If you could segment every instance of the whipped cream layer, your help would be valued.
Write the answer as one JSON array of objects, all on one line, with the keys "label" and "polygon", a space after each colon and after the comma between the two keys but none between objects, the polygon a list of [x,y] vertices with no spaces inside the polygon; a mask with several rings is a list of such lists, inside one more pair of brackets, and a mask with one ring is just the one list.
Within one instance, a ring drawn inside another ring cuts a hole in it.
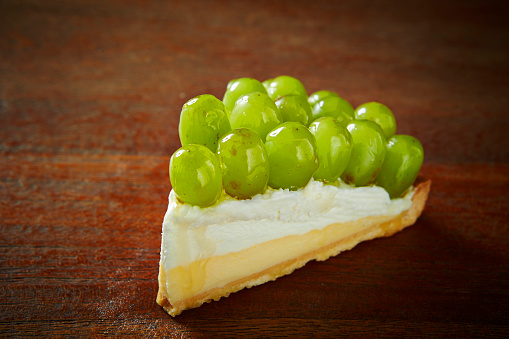
[{"label": "whipped cream layer", "polygon": [[402,198],[391,200],[387,192],[379,186],[355,187],[339,182],[335,185],[327,184],[312,180],[305,188],[296,191],[267,189],[266,193],[255,196],[248,200],[238,200],[224,194],[218,204],[204,209],[179,202],[174,192],[170,192],[168,209],[164,217],[161,262],[167,270],[213,256],[237,252],[264,242],[292,235],[304,234],[311,231],[321,229],[333,223],[347,222],[370,216],[389,216],[398,214],[411,207],[412,189]]}]

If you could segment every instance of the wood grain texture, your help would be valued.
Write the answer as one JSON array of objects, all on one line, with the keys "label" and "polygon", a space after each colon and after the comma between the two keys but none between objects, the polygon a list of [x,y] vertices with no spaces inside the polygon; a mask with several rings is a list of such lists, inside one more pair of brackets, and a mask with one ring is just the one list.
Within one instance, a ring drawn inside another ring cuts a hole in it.
[{"label": "wood grain texture", "polygon": [[[10,1],[0,1],[0,336],[63,336],[202,337],[341,337],[509,337],[509,133],[509,57],[507,9],[503,1],[442,2],[438,1],[310,1],[217,1]],[[424,145],[426,161],[421,173],[434,182],[425,212],[415,225],[389,238],[370,241],[325,262],[312,262],[293,274],[171,318],[155,303],[161,227],[169,192],[168,159],[179,146],[177,129],[180,108],[187,99],[206,92],[221,98],[230,79],[247,75],[261,80],[287,73],[301,79],[310,93],[323,88],[336,91],[355,106],[367,101],[382,101],[392,108],[398,123],[398,133],[415,135]]]}]

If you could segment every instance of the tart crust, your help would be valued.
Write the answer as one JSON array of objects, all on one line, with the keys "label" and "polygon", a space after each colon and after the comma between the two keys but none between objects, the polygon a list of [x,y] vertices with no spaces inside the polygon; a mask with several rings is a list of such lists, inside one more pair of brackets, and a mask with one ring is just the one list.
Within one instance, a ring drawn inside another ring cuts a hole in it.
[{"label": "tart crust", "polygon": [[[198,307],[204,303],[218,300],[244,288],[248,288],[268,282],[288,274],[301,267],[311,260],[323,261],[344,251],[351,249],[361,242],[381,237],[388,237],[415,223],[423,211],[431,185],[431,181],[418,178],[416,182],[411,207],[396,216],[389,217],[385,216],[364,218],[348,223],[337,223],[331,224],[321,230],[311,231],[322,233],[321,237],[327,239],[334,239],[334,232],[340,227],[346,227],[351,224],[357,227],[362,223],[361,231],[336,240],[293,258],[281,262],[263,270],[227,283],[221,287],[215,287],[172,303],[167,290],[167,273],[164,267],[160,263],[159,278],[159,289],[156,301],[172,316],[178,315],[185,310]],[[281,239],[277,239],[243,251],[244,258],[249,258],[251,251],[256,252],[273,250]],[[290,241],[305,241],[309,234],[291,236]]]}]

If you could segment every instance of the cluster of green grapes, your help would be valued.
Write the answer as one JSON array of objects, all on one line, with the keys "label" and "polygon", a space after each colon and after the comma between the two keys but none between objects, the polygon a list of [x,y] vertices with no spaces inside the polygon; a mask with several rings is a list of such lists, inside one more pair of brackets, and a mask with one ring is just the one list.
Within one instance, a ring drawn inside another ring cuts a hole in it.
[{"label": "cluster of green grapes", "polygon": [[231,196],[240,199],[246,199],[265,191],[267,187],[295,190],[306,186],[311,178],[328,183],[337,181],[340,177],[346,183],[361,186],[375,184],[385,188],[392,198],[401,196],[415,181],[423,161],[423,148],[418,140],[408,135],[395,135],[396,125],[394,115],[388,107],[376,102],[368,102],[355,109],[346,101],[333,92],[322,90],[308,96],[305,88],[299,80],[289,76],[281,76],[261,82],[251,78],[240,78],[229,82],[222,101],[209,94],[200,95],[185,103],[181,112],[179,127],[179,136],[183,146],[172,155],[170,162],[170,180],[175,193],[181,202],[204,207],[213,205],[224,191]]}]

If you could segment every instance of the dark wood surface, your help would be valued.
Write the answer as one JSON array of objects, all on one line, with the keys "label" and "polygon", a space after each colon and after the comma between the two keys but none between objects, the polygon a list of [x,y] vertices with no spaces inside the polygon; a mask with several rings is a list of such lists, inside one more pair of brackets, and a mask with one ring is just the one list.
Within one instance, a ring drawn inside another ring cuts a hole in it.
[{"label": "dark wood surface", "polygon": [[[366,337],[509,337],[509,54],[507,8],[503,1],[308,1],[217,1],[2,1],[0,10],[0,335],[37,337],[128,335],[139,337],[267,337],[286,336],[315,337],[361,336]],[[398,133],[415,135],[425,146],[425,162],[421,173],[434,182],[425,212],[414,226],[389,238],[370,241],[325,262],[313,262],[293,274],[171,318],[155,303],[161,228],[169,190],[168,159],[179,146],[177,128],[181,104],[198,94],[209,93],[222,98],[228,80],[246,75],[262,80],[282,74],[297,76],[311,92],[324,88],[336,91],[355,106],[367,101],[380,101],[391,107],[398,121]]]}]

